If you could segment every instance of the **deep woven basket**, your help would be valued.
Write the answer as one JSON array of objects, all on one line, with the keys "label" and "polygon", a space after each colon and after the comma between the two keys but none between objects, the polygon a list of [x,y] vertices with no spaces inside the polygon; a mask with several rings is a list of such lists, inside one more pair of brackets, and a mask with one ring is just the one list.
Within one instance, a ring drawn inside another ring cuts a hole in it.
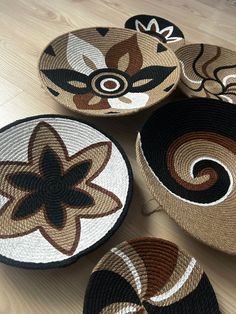
[{"label": "deep woven basket", "polygon": [[213,289],[205,273],[194,257],[190,256],[181,250],[173,243],[162,239],[152,238],[141,238],[124,242],[109,251],[100,261],[95,268],[90,278],[85,297],[83,314],[91,314],[138,313],[146,314],[162,313],[171,314],[216,314],[220,313],[216,297]]},{"label": "deep woven basket", "polygon": [[172,50],[176,51],[178,48],[182,47],[185,43],[184,35],[182,31],[173,23],[161,17],[149,15],[135,15],[128,19],[125,24],[125,27],[131,29],[148,34],[158,39],[169,46]]},{"label": "deep woven basket", "polygon": [[236,52],[222,47],[206,44],[190,44],[179,49],[176,53],[180,61],[181,67],[181,80],[179,84],[180,89],[189,97],[200,97],[217,99],[236,104]]},{"label": "deep woven basket", "polygon": [[109,238],[122,222],[127,212],[132,192],[132,174],[128,160],[120,146],[109,137],[88,124],[73,118],[53,115],[45,115],[24,119],[7,126],[0,130],[0,245],[0,261],[12,265],[29,268],[48,268],[68,265],[78,258],[96,248]]},{"label": "deep woven basket", "polygon": [[236,193],[234,182],[236,177],[236,107],[231,104],[217,100],[200,98],[185,100],[169,104],[157,110],[146,122],[138,135],[136,148],[138,164],[147,182],[148,187],[162,207],[177,223],[193,236],[207,244],[230,254],[236,254],[236,213],[235,209]]},{"label": "deep woven basket", "polygon": [[44,87],[56,101],[77,112],[88,115],[99,116],[106,116],[127,115],[148,108],[162,100],[174,90],[178,82],[180,74],[179,62],[172,50],[158,40],[144,34],[138,33],[132,30],[116,28],[89,28],[78,30],[59,36],[50,43],[43,52],[39,61],[39,67],[40,79]]}]

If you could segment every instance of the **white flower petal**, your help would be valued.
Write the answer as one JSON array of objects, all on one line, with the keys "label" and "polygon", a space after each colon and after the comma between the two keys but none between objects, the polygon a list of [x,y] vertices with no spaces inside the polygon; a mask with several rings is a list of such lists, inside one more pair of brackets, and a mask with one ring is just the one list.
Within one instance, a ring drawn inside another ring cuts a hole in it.
[{"label": "white flower petal", "polygon": [[136,30],[142,32],[142,29],[145,31],[149,30],[138,20],[135,20],[135,26]]},{"label": "white flower petal", "polygon": [[67,54],[67,59],[69,63],[74,70],[84,74],[88,75],[94,71],[94,69],[89,66],[88,61],[86,64],[85,61],[85,57],[92,64],[97,68],[95,69],[107,68],[106,64],[105,63],[105,59],[101,51],[97,48],[89,43],[78,37],[73,34],[70,33],[68,37]]},{"label": "white flower petal", "polygon": [[154,18],[148,23],[147,30],[151,31],[149,30],[151,30],[153,25],[155,26],[156,30],[156,32],[159,32],[160,30],[159,25],[155,18]]},{"label": "white flower petal", "polygon": [[[121,109],[133,109],[140,108],[145,106],[149,98],[149,96],[145,93],[131,93],[131,92],[126,94],[121,97],[115,98],[111,98],[107,100],[112,108]],[[123,96],[124,97],[126,98],[128,102],[126,102],[122,101]]]},{"label": "white flower petal", "polygon": [[168,32],[164,37],[168,39],[173,32],[174,28],[173,26],[170,26],[166,27],[159,31],[160,34],[162,34],[168,31]]},{"label": "white flower petal", "polygon": [[165,39],[168,41],[166,42],[177,42],[183,39],[184,38],[178,37],[169,37]]}]

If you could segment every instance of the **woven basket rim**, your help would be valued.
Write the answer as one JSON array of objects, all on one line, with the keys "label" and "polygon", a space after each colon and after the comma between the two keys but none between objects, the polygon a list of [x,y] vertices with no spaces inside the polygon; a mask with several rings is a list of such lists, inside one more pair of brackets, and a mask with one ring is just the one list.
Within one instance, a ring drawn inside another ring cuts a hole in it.
[{"label": "woven basket rim", "polygon": [[186,44],[175,51],[176,54],[182,50],[185,51],[183,50],[187,49],[201,45],[205,45],[203,46],[208,48],[212,47],[211,48],[213,47],[222,49],[223,51],[225,50],[229,52],[234,53],[236,54],[236,51],[225,47],[223,46],[211,44],[206,42],[207,43],[200,42],[198,43],[190,43]]}]

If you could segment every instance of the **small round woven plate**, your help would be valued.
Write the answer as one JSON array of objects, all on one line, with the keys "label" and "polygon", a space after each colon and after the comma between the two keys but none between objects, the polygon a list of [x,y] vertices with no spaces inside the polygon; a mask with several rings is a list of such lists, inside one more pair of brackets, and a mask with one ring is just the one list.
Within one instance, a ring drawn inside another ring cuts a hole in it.
[{"label": "small round woven plate", "polygon": [[161,17],[149,15],[137,15],[128,19],[125,24],[125,28],[131,29],[148,34],[157,38],[168,45],[174,51],[183,46],[185,43],[184,35],[180,29],[176,25],[169,21]]},{"label": "small round woven plate", "polygon": [[127,212],[132,192],[132,174],[128,160],[120,146],[109,137],[91,126],[73,118],[51,115],[33,117],[18,121],[0,130],[0,261],[12,265],[29,268],[47,268],[64,266],[73,262],[80,256],[84,255],[97,247],[110,237],[115,230],[119,227]]},{"label": "small round woven plate", "polygon": [[228,49],[217,46],[206,44],[190,44],[179,49],[176,53],[177,57],[179,58],[182,70],[181,73],[181,80],[179,84],[180,89],[189,97],[200,97],[217,99],[236,104],[236,52]]},{"label": "small round woven plate", "polygon": [[59,36],[50,43],[43,52],[40,58],[39,65],[40,78],[44,87],[55,100],[73,110],[86,115],[101,116],[127,115],[149,107],[159,102],[174,90],[179,80],[180,74],[180,68],[178,59],[170,49],[154,38],[128,29],[110,28],[88,28],[75,31]]},{"label": "small round woven plate", "polygon": [[146,314],[162,313],[171,314],[218,314],[220,313],[216,297],[212,286],[203,270],[196,260],[181,250],[173,243],[162,239],[152,238],[140,238],[121,243],[116,247],[110,250],[100,261],[95,268],[90,278],[85,297],[83,314],[112,314],[116,313],[129,314],[133,313]]},{"label": "small round woven plate", "polygon": [[236,216],[235,212],[236,192],[234,181],[236,177],[236,106],[217,100],[200,98],[184,100],[174,103],[170,103],[156,111],[147,121],[140,132],[137,139],[137,161],[151,191],[164,210],[182,227],[193,236],[211,246],[231,254],[236,254]]}]

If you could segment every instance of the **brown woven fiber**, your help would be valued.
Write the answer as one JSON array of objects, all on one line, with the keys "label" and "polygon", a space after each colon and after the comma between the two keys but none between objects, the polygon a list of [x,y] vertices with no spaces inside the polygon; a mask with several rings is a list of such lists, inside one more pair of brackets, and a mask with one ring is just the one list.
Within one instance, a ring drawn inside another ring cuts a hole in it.
[{"label": "brown woven fiber", "polygon": [[236,107],[232,104],[217,100],[198,98],[171,103],[157,110],[147,121],[138,135],[136,147],[137,151],[137,161],[151,191],[164,210],[182,227],[194,237],[215,248],[231,254],[236,254],[236,212],[235,208],[236,192],[234,183],[236,176]]},{"label": "brown woven fiber", "polygon": [[178,60],[174,53],[166,46],[156,39],[141,33],[126,29],[114,28],[88,28],[78,30],[59,36],[50,43],[43,52],[39,61],[39,68],[40,78],[44,87],[56,101],[77,112],[88,115],[101,116],[127,115],[149,107],[161,101],[175,89],[180,76],[180,68]]},{"label": "brown woven fiber", "polygon": [[140,238],[121,243],[116,247],[110,250],[100,261],[95,268],[90,278],[85,297],[83,314],[112,314],[116,313],[129,314],[133,313],[146,314],[162,313],[171,314],[218,314],[220,313],[216,297],[213,289],[206,275],[196,260],[181,250],[173,243],[162,239],[152,238]]},{"label": "brown woven fiber", "polygon": [[203,97],[217,99],[236,104],[236,52],[222,47],[206,44],[190,44],[179,49],[176,53],[180,61],[181,67],[181,79],[179,85],[180,89],[189,97]]},{"label": "brown woven fiber", "polygon": [[54,115],[44,115],[24,119],[0,129],[0,261],[12,265],[29,268],[47,268],[65,266],[75,261],[79,257],[96,248],[112,235],[122,222],[127,212],[132,192],[132,175],[129,163],[122,149],[111,138],[89,125],[77,119]]},{"label": "brown woven fiber", "polygon": [[172,22],[165,19],[161,17],[149,15],[135,15],[128,19],[125,24],[125,27],[131,29],[148,34],[157,38],[168,45],[173,51],[175,51],[184,45],[185,41],[183,32]]}]

